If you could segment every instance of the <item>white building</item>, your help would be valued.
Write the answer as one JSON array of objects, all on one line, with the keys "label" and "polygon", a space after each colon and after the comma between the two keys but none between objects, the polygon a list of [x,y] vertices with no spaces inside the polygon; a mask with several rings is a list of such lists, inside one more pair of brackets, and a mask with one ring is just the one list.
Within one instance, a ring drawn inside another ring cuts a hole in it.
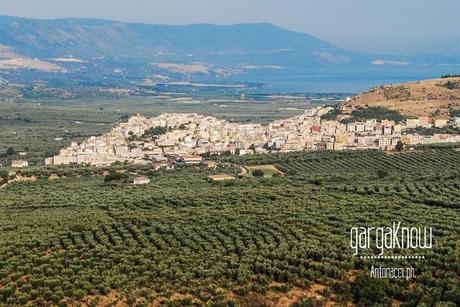
[{"label": "white building", "polygon": [[11,162],[11,166],[14,168],[20,168],[27,167],[28,165],[28,161],[22,160],[14,160]]},{"label": "white building", "polygon": [[141,176],[134,178],[133,184],[136,185],[142,185],[150,183],[150,179],[144,176]]}]

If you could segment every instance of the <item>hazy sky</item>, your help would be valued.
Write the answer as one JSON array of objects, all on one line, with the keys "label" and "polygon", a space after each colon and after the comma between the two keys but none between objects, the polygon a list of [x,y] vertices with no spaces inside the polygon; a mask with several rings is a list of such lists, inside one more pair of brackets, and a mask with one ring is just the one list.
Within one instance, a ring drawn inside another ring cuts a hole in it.
[{"label": "hazy sky", "polygon": [[161,0],[0,0],[0,14],[28,17],[49,18],[74,17],[86,17],[112,19],[136,22],[167,24],[213,23],[224,24],[259,22],[269,22],[290,29],[312,34],[344,48],[360,51],[390,53],[426,53],[441,52],[448,53],[459,49],[454,42],[460,43],[460,0],[454,0]]}]

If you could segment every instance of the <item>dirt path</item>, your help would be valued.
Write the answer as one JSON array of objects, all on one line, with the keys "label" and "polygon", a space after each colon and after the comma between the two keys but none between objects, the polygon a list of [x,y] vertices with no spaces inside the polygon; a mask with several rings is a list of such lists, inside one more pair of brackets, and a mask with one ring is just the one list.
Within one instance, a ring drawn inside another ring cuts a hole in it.
[{"label": "dirt path", "polygon": [[4,188],[10,184],[14,182],[33,182],[37,180],[36,176],[33,176],[29,177],[17,175],[14,179],[10,180],[2,185],[0,185],[0,188]]},{"label": "dirt path", "polygon": [[247,175],[248,172],[246,168],[240,165],[235,164],[231,163],[221,163],[221,165],[225,166],[236,167],[240,169],[240,174],[239,172],[238,176],[243,176]]}]

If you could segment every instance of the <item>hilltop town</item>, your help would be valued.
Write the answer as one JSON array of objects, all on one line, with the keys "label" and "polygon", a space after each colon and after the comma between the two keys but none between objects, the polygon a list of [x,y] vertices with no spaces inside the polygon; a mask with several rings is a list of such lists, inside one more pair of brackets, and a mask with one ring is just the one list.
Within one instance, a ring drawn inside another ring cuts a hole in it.
[{"label": "hilltop town", "polygon": [[449,142],[460,142],[460,134],[450,134],[421,135],[412,132],[416,127],[429,128],[435,126],[439,128],[449,125],[460,127],[460,119],[455,117],[452,121],[438,120],[432,122],[426,118],[408,119],[400,123],[390,120],[368,120],[361,122],[343,123],[336,120],[325,120],[321,117],[332,111],[331,107],[323,106],[307,110],[303,114],[289,118],[275,121],[267,125],[253,123],[247,124],[229,122],[215,117],[191,113],[167,113],[149,119],[138,114],[129,118],[127,122],[119,123],[108,133],[101,136],[93,136],[79,144],[74,142],[70,147],[61,150],[58,155],[46,159],[46,165],[80,164],[107,165],[116,162],[125,162],[140,163],[163,162],[172,158],[187,163],[201,162],[201,156],[227,153],[240,155],[271,152],[284,152],[310,150],[346,150],[369,149],[396,150],[405,145],[425,144]]}]

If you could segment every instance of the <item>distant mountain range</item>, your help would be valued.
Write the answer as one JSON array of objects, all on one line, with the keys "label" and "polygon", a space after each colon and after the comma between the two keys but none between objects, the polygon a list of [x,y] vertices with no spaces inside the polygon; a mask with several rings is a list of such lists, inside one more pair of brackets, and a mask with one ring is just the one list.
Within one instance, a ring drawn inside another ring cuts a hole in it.
[{"label": "distant mountain range", "polygon": [[92,19],[69,19],[45,20],[0,16],[0,78],[13,81],[29,81],[40,80],[53,83],[78,84],[142,82],[147,85],[160,82],[183,81],[214,83],[242,82],[263,83],[269,91],[358,91],[376,84],[434,77],[460,71],[460,56],[433,55],[429,56],[395,56],[373,55],[347,51],[307,34],[290,31],[266,23],[223,26],[206,24],[179,26],[155,25]]}]

